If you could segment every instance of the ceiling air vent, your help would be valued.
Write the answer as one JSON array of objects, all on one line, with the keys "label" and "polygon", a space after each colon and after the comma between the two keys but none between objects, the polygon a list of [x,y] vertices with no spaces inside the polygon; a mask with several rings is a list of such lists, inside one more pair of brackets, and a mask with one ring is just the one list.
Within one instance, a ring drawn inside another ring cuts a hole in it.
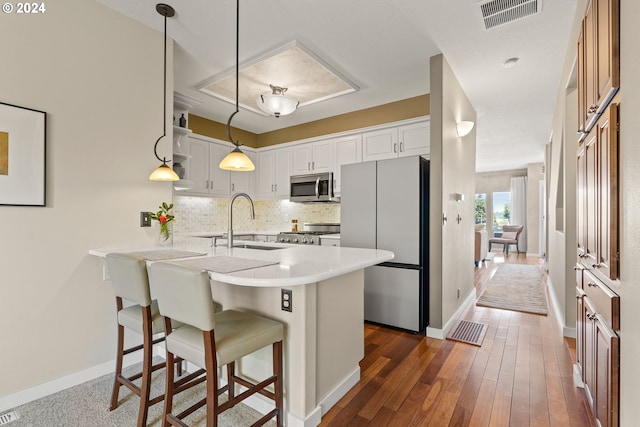
[{"label": "ceiling air vent", "polygon": [[525,17],[539,13],[541,9],[542,0],[492,0],[480,5],[485,26],[487,30],[501,25],[521,19]]}]

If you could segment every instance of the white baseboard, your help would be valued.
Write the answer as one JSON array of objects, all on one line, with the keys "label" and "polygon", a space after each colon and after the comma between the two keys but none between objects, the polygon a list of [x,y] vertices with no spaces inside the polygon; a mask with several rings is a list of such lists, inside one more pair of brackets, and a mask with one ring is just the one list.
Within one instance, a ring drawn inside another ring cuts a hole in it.
[{"label": "white baseboard", "polygon": [[356,368],[337,386],[318,403],[322,410],[321,415],[325,415],[344,395],[360,381],[360,367],[356,365]]},{"label": "white baseboard", "polygon": [[[0,398],[0,413],[8,410],[61,391],[108,374],[112,374],[115,369],[115,360],[114,360],[86,369],[27,389],[4,397]],[[127,367],[134,364],[142,362],[142,354],[138,355],[134,353],[124,357],[122,366]]]},{"label": "white baseboard", "polygon": [[551,302],[551,307],[554,312],[558,327],[560,331],[562,331],[564,337],[575,338],[576,334],[575,328],[570,328],[565,326],[564,311],[561,309],[555,294],[551,279],[547,274],[547,282],[548,294],[550,298]]},{"label": "white baseboard", "polygon": [[581,375],[580,368],[577,364],[573,364],[573,377],[574,385],[579,388],[584,388],[584,383]]},{"label": "white baseboard", "polygon": [[443,340],[445,339],[451,329],[469,306],[474,303],[476,299],[475,288],[472,288],[465,300],[461,305],[447,322],[442,329],[427,327],[426,334],[428,337]]}]

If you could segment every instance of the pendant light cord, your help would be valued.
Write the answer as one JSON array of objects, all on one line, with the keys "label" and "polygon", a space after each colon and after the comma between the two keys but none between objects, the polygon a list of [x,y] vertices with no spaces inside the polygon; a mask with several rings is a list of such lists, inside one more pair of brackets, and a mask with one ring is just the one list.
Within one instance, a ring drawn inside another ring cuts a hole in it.
[{"label": "pendant light cord", "polygon": [[231,115],[228,120],[227,125],[227,132],[228,138],[236,147],[240,147],[239,140],[234,141],[231,135],[231,122],[233,118],[239,111],[239,0],[236,0],[236,96],[235,111]]},{"label": "pendant light cord", "polygon": [[157,153],[157,146],[159,141],[166,136],[166,86],[167,52],[167,12],[163,13],[164,17],[164,38],[163,73],[163,135],[159,137],[154,146],[154,153],[157,158],[161,161],[166,164],[169,160],[166,159],[166,157],[160,158]]}]

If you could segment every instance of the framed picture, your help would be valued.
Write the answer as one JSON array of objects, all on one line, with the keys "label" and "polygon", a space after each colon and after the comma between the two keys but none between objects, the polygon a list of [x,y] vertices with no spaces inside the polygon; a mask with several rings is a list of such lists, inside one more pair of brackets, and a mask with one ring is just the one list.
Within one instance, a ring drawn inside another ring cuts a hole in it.
[{"label": "framed picture", "polygon": [[0,205],[29,206],[45,206],[46,170],[46,113],[41,111],[0,102]]}]

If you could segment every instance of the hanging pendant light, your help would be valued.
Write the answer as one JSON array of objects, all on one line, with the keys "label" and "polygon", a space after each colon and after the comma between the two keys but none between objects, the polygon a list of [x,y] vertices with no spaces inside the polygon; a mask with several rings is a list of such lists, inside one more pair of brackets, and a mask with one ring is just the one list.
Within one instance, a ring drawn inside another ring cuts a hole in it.
[{"label": "hanging pendant light", "polygon": [[260,95],[257,100],[257,104],[260,109],[267,114],[275,116],[276,118],[293,113],[297,109],[299,102],[295,99],[284,94],[289,89],[269,84],[271,91]]},{"label": "hanging pendant light", "polygon": [[236,99],[235,110],[228,119],[227,126],[227,134],[230,142],[235,145],[235,149],[228,154],[219,164],[219,169],[234,171],[251,171],[255,170],[255,166],[249,157],[239,149],[240,145],[239,140],[234,141],[231,135],[231,122],[233,118],[239,111],[239,91],[238,87],[239,73],[239,0],[236,0],[237,5],[236,16]]},{"label": "hanging pendant light", "polygon": [[162,163],[158,168],[153,171],[149,177],[150,180],[157,181],[177,181],[181,178],[166,164],[171,160],[167,160],[166,157],[160,158],[157,153],[157,146],[159,141],[166,136],[166,84],[167,40],[167,17],[173,17],[175,14],[175,10],[170,6],[166,4],[157,4],[156,7],[157,12],[164,17],[164,66],[163,89],[163,135],[156,140],[154,147],[154,154]]}]

